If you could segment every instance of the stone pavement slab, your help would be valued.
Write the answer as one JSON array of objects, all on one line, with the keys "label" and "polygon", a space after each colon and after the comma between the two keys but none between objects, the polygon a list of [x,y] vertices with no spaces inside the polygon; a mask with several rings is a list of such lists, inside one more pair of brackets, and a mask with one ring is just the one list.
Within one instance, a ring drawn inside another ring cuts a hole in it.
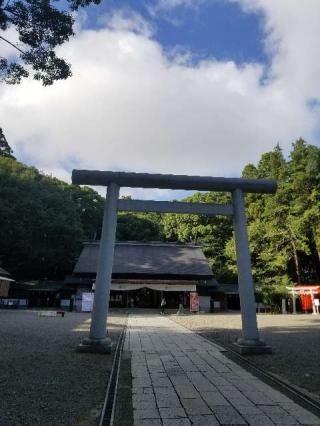
[{"label": "stone pavement slab", "polygon": [[292,401],[286,396],[261,381],[229,359],[224,354],[224,349],[162,316],[155,314],[145,315],[136,313],[129,316],[124,349],[131,352],[132,390],[132,397],[134,413],[134,426],[172,426],[249,425],[258,426],[281,425],[320,425],[320,419]]}]

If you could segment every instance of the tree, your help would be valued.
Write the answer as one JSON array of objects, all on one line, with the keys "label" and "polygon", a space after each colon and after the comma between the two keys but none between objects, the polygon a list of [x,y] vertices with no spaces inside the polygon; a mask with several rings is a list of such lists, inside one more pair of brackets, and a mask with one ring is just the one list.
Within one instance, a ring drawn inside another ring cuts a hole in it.
[{"label": "tree", "polygon": [[5,157],[15,159],[15,158],[13,155],[13,151],[9,145],[4,134],[2,130],[2,128],[0,128],[0,157]]},{"label": "tree", "polygon": [[[65,192],[69,193],[70,201],[75,204],[77,212],[81,222],[82,230],[82,239],[89,241],[95,240],[100,238],[102,226],[103,215],[105,200],[94,190],[88,187],[81,187],[74,185],[64,185]],[[57,184],[61,184],[60,180],[56,179]]]},{"label": "tree", "polygon": [[91,189],[68,184],[57,179],[41,174],[35,167],[29,167],[10,158],[0,157],[0,241],[1,239],[0,254],[4,264],[16,279],[59,279],[64,278],[65,274],[71,273],[76,259],[80,252],[82,240],[93,239],[95,235],[99,236],[102,221],[104,200],[96,192]]},{"label": "tree", "polygon": [[[276,179],[278,183],[278,189],[275,195],[246,194],[248,230],[252,263],[252,268],[256,286],[261,292],[264,300],[269,304],[273,297],[278,297],[285,292],[287,286],[297,282],[318,282],[320,275],[320,149],[300,139],[294,143],[288,160],[285,159],[278,145],[273,151],[263,154],[257,166],[250,164],[244,168],[242,176],[249,178],[269,178]],[[235,255],[233,247],[233,241],[229,241],[226,246],[227,265],[231,270],[235,270]]]},{"label": "tree", "polygon": [[[4,264],[16,279],[62,279],[67,274],[71,273],[75,263],[75,259],[80,255],[82,241],[100,240],[105,199],[92,189],[69,184],[52,177],[41,174],[36,168],[27,166],[10,158],[2,156],[0,160],[0,257]],[[119,240],[133,240],[140,241],[161,240],[161,221],[158,215],[154,213],[119,213],[117,236]]]},{"label": "tree", "polygon": [[[206,256],[216,278],[222,282],[229,282],[235,279],[234,273],[225,266],[227,260],[224,249],[227,242],[232,237],[232,221],[229,217],[185,214],[164,214],[162,220],[164,237],[170,241],[174,241],[197,244],[201,246]],[[207,193],[197,193],[183,200],[184,202],[212,203],[225,204],[230,203],[230,195],[225,193],[209,192]]]},{"label": "tree", "polygon": [[[278,189],[275,195],[246,194],[248,230],[251,253],[253,274],[257,289],[262,293],[264,301],[270,303],[271,295],[281,292],[286,292],[286,286],[290,285],[292,281],[297,279],[290,270],[291,261],[297,253],[298,242],[290,226],[289,210],[292,200],[292,195],[288,185],[288,165],[278,144],[274,150],[263,154],[258,164],[254,177],[261,178],[276,179],[278,183]],[[246,166],[244,170],[243,175],[249,170],[253,171],[252,166]],[[299,274],[299,268],[295,268],[295,272]]]},{"label": "tree", "polygon": [[118,217],[117,228],[117,234],[116,236],[118,241],[158,241],[162,239],[161,221],[158,214],[152,213],[119,213]]},{"label": "tree", "polygon": [[294,197],[290,212],[292,227],[303,241],[303,244],[300,249],[300,256],[304,256],[304,263],[309,262],[308,268],[303,267],[303,269],[308,271],[308,275],[303,271],[304,278],[309,280],[320,274],[320,243],[319,239],[320,217],[320,150],[318,147],[308,144],[301,138],[293,144],[288,166],[290,171],[290,184]]},{"label": "tree", "polygon": [[[43,85],[51,85],[54,81],[68,78],[71,74],[70,65],[62,58],[57,57],[54,49],[70,39],[74,34],[73,28],[74,20],[72,13],[82,7],[87,6],[92,3],[99,4],[101,0],[0,0],[0,30],[4,31],[4,35],[0,36],[0,42],[7,43],[14,47],[19,57],[11,60],[0,56],[0,80],[10,84],[20,83],[23,77],[29,77],[30,67],[34,71],[33,78],[37,80],[41,80]],[[20,43],[16,44],[5,35],[8,28],[13,28],[17,31]]]}]

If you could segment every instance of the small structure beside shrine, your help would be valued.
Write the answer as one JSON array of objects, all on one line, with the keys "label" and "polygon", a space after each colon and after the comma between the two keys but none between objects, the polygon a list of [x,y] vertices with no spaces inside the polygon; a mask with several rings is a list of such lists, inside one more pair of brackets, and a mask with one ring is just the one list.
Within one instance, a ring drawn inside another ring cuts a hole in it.
[{"label": "small structure beside shrine", "polygon": [[17,302],[16,301],[9,298],[10,294],[9,295],[10,289],[10,284],[14,283],[15,280],[11,278],[11,274],[7,271],[4,269],[0,267],[0,308],[12,308],[17,306]]},{"label": "small structure beside shrine", "polygon": [[293,287],[288,288],[288,289],[292,296],[292,314],[297,312],[296,306],[296,302],[297,296],[300,300],[302,312],[311,312],[314,314],[320,314],[319,304],[320,306],[320,283],[318,284],[298,284]]},{"label": "small structure beside shrine", "polygon": [[0,267],[0,297],[8,297],[10,284],[12,282],[14,282],[14,280],[10,278],[11,276],[9,272],[8,272],[4,269]]}]

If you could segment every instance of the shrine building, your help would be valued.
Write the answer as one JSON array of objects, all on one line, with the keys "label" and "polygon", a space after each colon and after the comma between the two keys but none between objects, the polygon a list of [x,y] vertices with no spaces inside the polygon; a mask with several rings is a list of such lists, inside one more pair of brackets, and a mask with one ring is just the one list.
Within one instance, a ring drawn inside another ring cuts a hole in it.
[{"label": "shrine building", "polygon": [[[168,308],[177,308],[180,302],[187,306],[190,293],[206,286],[208,280],[213,280],[213,273],[200,247],[193,245],[181,245],[169,243],[154,242],[150,243],[134,242],[120,242],[115,244],[110,301],[111,307],[159,307],[161,298],[166,298]],[[77,283],[78,290],[88,291],[95,288],[95,282],[98,264],[99,242],[84,243],[83,249],[73,271],[73,283]],[[210,304],[210,297],[204,295],[201,302],[206,305]]]}]

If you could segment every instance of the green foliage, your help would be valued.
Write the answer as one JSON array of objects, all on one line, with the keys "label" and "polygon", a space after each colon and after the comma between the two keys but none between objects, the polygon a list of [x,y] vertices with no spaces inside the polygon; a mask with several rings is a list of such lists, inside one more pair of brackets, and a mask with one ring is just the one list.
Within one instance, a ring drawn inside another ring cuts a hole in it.
[{"label": "green foliage", "polygon": [[[216,277],[223,282],[231,282],[235,280],[234,270],[226,268],[227,259],[225,253],[225,247],[226,241],[231,238],[232,232],[232,221],[229,217],[221,216],[192,215],[190,214],[182,215],[178,214],[167,214],[162,216],[163,233],[165,238],[170,241],[198,244],[202,247],[211,267]],[[197,193],[183,200],[184,202],[211,203],[226,204],[230,202],[230,194],[209,192],[210,193]]]},{"label": "green foliage", "polygon": [[[72,12],[81,7],[87,6],[93,3],[98,5],[101,0],[69,0],[65,1],[57,0],[0,0],[0,30],[4,31],[4,36],[0,35],[0,42],[5,43],[9,43],[15,47],[20,57],[16,60],[9,60],[0,56],[0,80],[10,84],[20,83],[23,78],[29,76],[29,66],[34,70],[33,78],[42,81],[43,85],[51,85],[54,81],[68,78],[71,74],[70,65],[63,59],[56,56],[55,49],[58,46],[69,40],[74,34],[73,30],[74,20]],[[16,45],[6,38],[6,30],[13,27],[18,32],[20,44]]]},{"label": "green foliage", "polygon": [[[66,274],[71,273],[76,259],[80,253],[82,241],[100,239],[105,200],[92,189],[68,184],[52,177],[43,175],[35,168],[29,167],[3,155],[0,159],[0,238],[1,242],[0,251],[0,260],[16,279],[47,279],[63,278]],[[128,214],[120,213],[118,218],[117,239],[121,241],[132,240],[141,241],[162,240],[160,215],[148,213]]]},{"label": "green foliage", "polygon": [[7,141],[5,136],[2,130],[2,128],[0,128],[0,157],[5,157],[14,159],[13,152]]},{"label": "green foliage", "polygon": [[118,217],[117,228],[117,233],[116,237],[118,241],[158,241],[162,239],[162,232],[160,222],[160,215],[149,213],[119,213]]},{"label": "green foliage", "polygon": [[79,254],[82,239],[92,238],[94,234],[99,232],[101,226],[103,210],[103,200],[99,195],[89,188],[82,188],[68,184],[51,177],[40,174],[38,170],[24,165],[9,158],[0,157],[0,235],[1,245],[0,249],[1,261],[17,279],[63,278],[65,274],[71,272],[75,259]]},{"label": "green foliage", "polygon": [[95,191],[88,187],[82,187],[64,184],[66,185],[66,189],[69,193],[70,202],[74,203],[81,222],[82,232],[82,240],[94,240],[100,238],[101,232],[105,200]]},{"label": "green foliage", "polygon": [[[278,144],[273,151],[263,154],[257,166],[249,164],[244,167],[242,177],[250,179],[265,178],[278,180],[278,190],[276,195],[246,194],[246,207],[253,276],[261,300],[268,304],[279,304],[288,287],[297,282],[320,282],[320,149],[300,139],[293,144],[290,159],[285,159]],[[191,242],[201,245],[218,280],[222,282],[235,281],[237,272],[235,247],[232,223],[229,218],[186,215],[164,215],[162,220],[165,238],[172,241]],[[230,201],[226,194],[209,193],[197,193],[185,201],[220,203],[226,203]]]},{"label": "green foliage", "polygon": [[288,192],[284,182],[280,179],[286,179],[286,162],[278,145],[272,152],[263,154],[256,169],[256,178],[270,178],[278,180],[278,190],[276,194],[272,195],[246,194],[248,230],[250,244],[252,263],[252,270],[257,289],[267,294],[266,289],[276,288],[279,282],[279,277],[285,276],[287,281],[290,282],[287,274],[290,255],[290,238],[287,227],[287,220],[289,203]]},{"label": "green foliage", "polygon": [[280,299],[280,295],[286,292],[286,287],[297,282],[315,282],[320,280],[320,252],[319,248],[320,208],[319,198],[320,194],[320,149],[308,144],[300,138],[293,146],[289,159],[285,160],[278,145],[272,152],[263,154],[253,176],[254,169],[252,165],[246,166],[243,173],[246,177],[250,172],[252,177],[265,178],[272,178],[278,180],[278,192],[273,196],[264,196],[251,194],[246,196],[249,239],[252,257],[253,273],[257,288],[261,293],[265,300]]}]

